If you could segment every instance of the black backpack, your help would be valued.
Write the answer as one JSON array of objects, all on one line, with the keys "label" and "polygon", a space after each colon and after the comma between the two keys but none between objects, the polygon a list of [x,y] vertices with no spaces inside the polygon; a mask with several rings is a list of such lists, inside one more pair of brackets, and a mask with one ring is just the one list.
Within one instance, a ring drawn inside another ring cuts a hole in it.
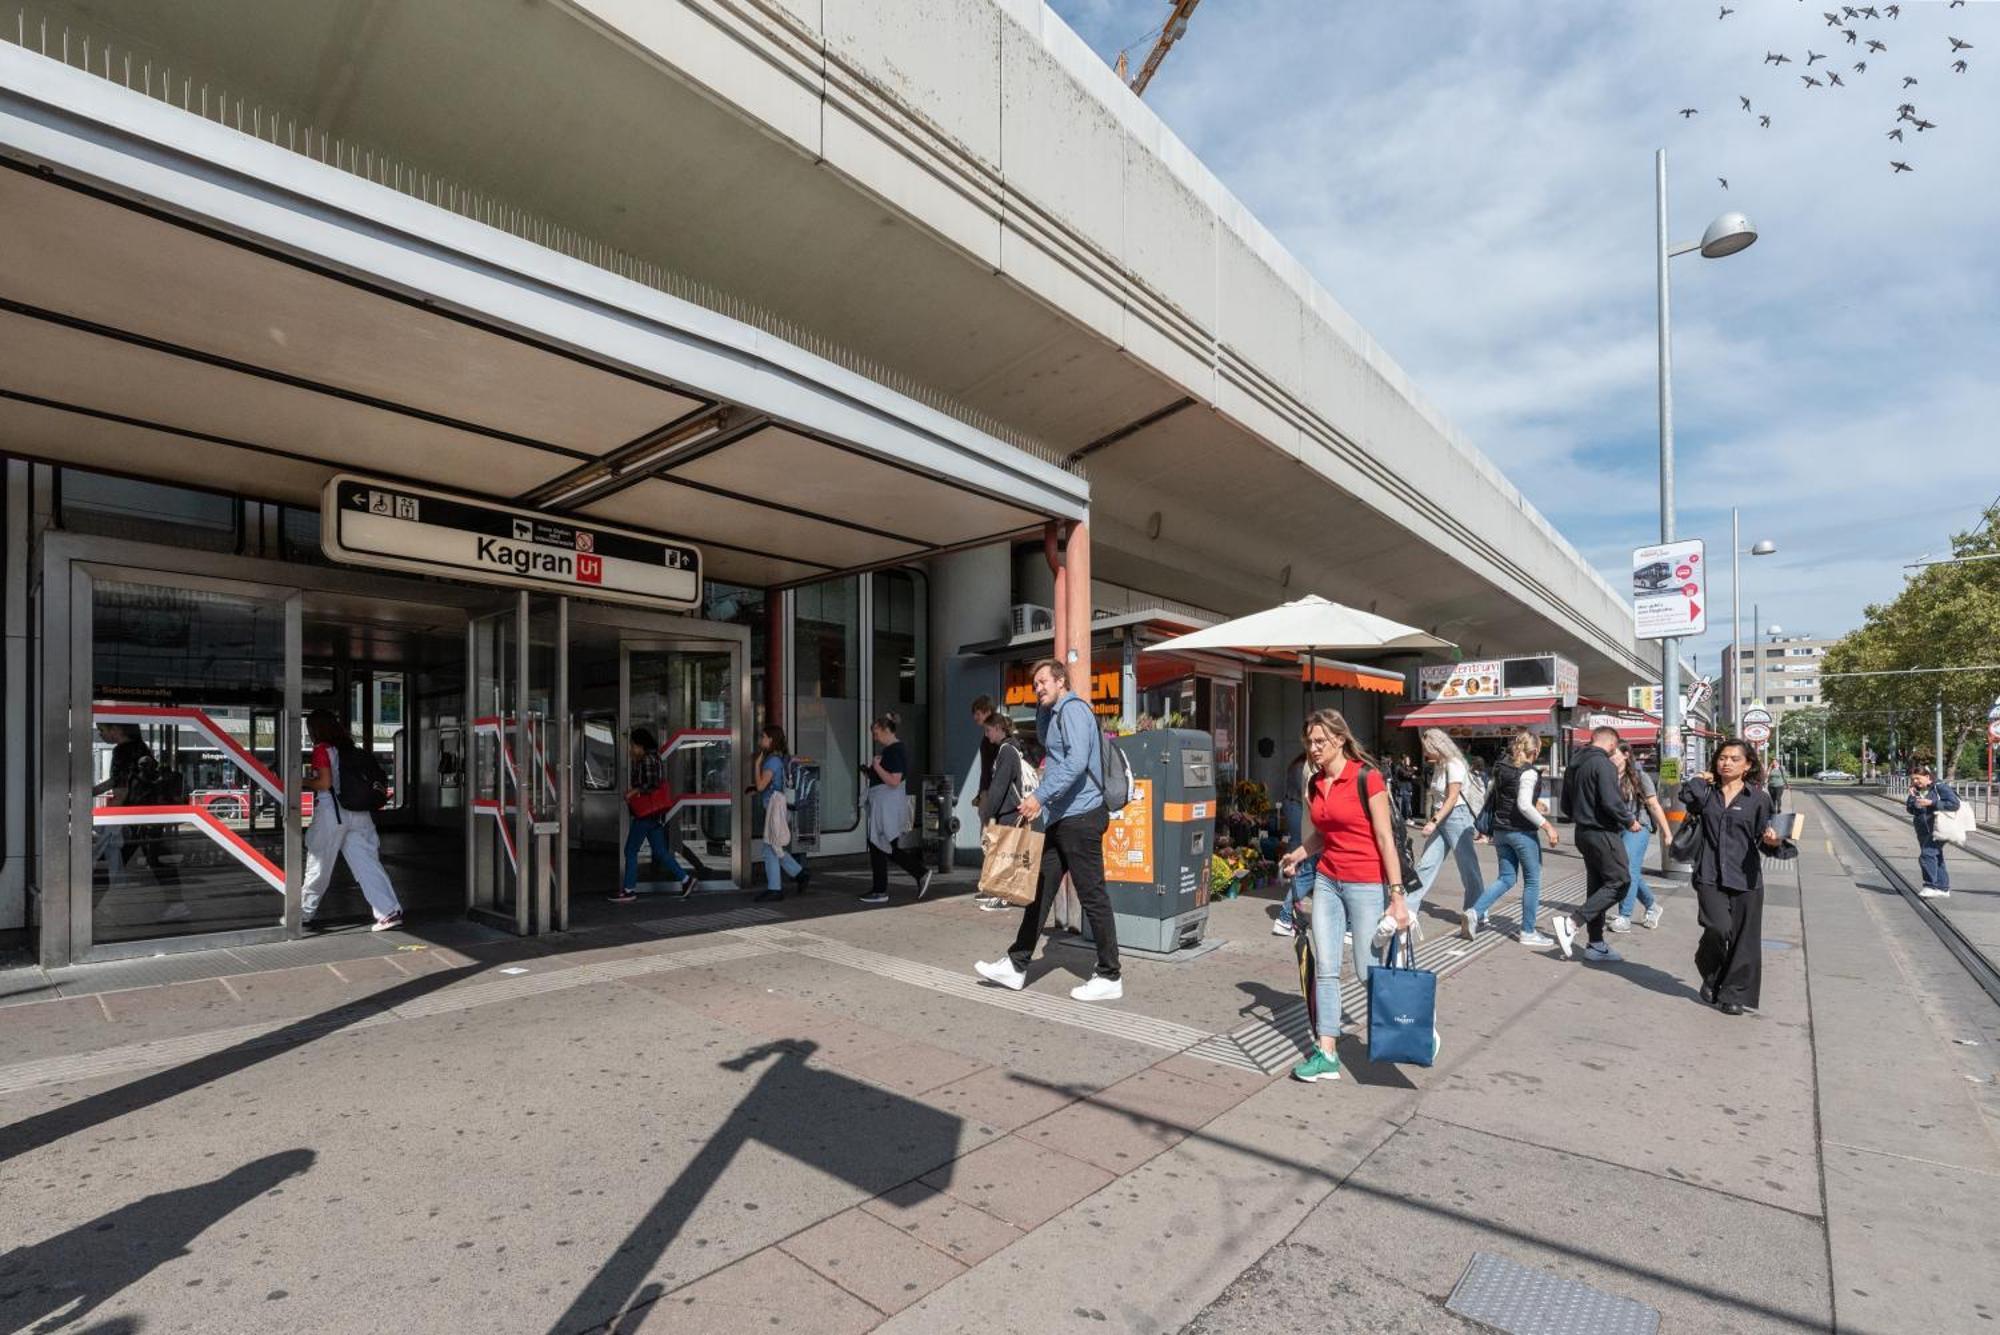
[{"label": "black backpack", "polygon": [[386,807],[390,799],[390,786],[388,778],[375,754],[357,746],[343,745],[338,750],[338,786],[334,796],[339,807],[349,810],[372,812]]},{"label": "black backpack", "polygon": [[[1392,839],[1398,854],[1402,874],[1401,887],[1407,895],[1418,893],[1422,884],[1413,855],[1412,844],[1405,821],[1393,802],[1389,804]],[[1379,773],[1364,764],[1357,779],[1357,794],[1361,797],[1364,814],[1368,811],[1367,794],[1367,779],[1370,773]],[[1386,792],[1388,787],[1386,778],[1383,786]]]}]

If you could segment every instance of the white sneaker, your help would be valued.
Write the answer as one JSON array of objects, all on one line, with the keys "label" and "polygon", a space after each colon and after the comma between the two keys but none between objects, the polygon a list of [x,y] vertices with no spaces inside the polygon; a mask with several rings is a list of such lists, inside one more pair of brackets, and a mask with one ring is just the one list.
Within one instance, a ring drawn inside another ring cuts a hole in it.
[{"label": "white sneaker", "polygon": [[1622,962],[1623,957],[1607,943],[1599,942],[1587,946],[1583,953],[1583,957],[1586,961],[1595,962]]},{"label": "white sneaker", "polygon": [[1610,920],[1607,926],[1608,930],[1615,933],[1628,933],[1633,929],[1630,919],[1623,915],[1618,915]]},{"label": "white sneaker", "polygon": [[191,908],[184,900],[167,906],[160,914],[158,920],[162,922],[187,921],[192,917]]},{"label": "white sneaker", "polygon": [[370,930],[374,932],[379,932],[393,930],[401,928],[403,924],[403,916],[401,912],[397,912],[386,917],[377,919]]},{"label": "white sneaker", "polygon": [[1282,922],[1274,920],[1271,930],[1271,935],[1283,937],[1295,937],[1296,929]]},{"label": "white sneaker", "polygon": [[1070,995],[1075,999],[1081,1001],[1095,1001],[1116,1000],[1122,998],[1122,981],[1118,979],[1108,979],[1094,974],[1089,980],[1071,990]]},{"label": "white sneaker", "polygon": [[920,901],[924,899],[932,883],[935,872],[932,870],[928,870],[920,877],[916,899]]},{"label": "white sneaker", "polygon": [[1481,916],[1477,910],[1467,909],[1463,915],[1459,933],[1460,937],[1468,941],[1475,940],[1480,924]]},{"label": "white sneaker", "polygon": [[1518,939],[1523,946],[1534,948],[1545,947],[1557,944],[1552,938],[1537,931],[1529,931],[1521,934]]},{"label": "white sneaker", "polygon": [[990,963],[981,961],[975,962],[975,970],[983,977],[990,981],[1013,990],[1021,990],[1027,981],[1025,972],[1015,967],[1010,958],[1004,958]]},{"label": "white sneaker", "polygon": [[1944,890],[1929,886],[1924,886],[1918,892],[1919,897],[1923,899],[1932,899],[1949,898],[1951,893],[1949,890]]},{"label": "white sneaker", "polygon": [[1557,944],[1564,959],[1573,958],[1573,944],[1576,930],[1574,922],[1567,912],[1560,912],[1552,921]]},{"label": "white sneaker", "polygon": [[1648,929],[1657,929],[1663,916],[1664,908],[1663,904],[1657,903],[1648,910],[1643,920],[1643,926]]},{"label": "white sneaker", "polygon": [[989,912],[1004,911],[1015,906],[997,897],[990,897],[980,901],[978,905],[980,911]]}]

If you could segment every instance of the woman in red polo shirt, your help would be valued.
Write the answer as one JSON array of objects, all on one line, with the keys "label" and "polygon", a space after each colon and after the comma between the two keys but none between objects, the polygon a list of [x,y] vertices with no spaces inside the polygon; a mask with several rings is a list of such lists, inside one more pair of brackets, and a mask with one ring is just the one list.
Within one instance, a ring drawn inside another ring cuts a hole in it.
[{"label": "woman in red polo shirt", "polygon": [[1299,1081],[1338,1080],[1340,1071],[1335,1045],[1340,1029],[1340,955],[1344,933],[1351,933],[1354,968],[1364,985],[1371,967],[1368,950],[1386,906],[1398,917],[1405,916],[1387,897],[1402,897],[1400,863],[1392,835],[1390,800],[1385,782],[1359,746],[1341,713],[1322,709],[1309,716],[1303,733],[1312,772],[1306,800],[1311,822],[1300,847],[1280,861],[1281,878],[1290,878],[1308,855],[1316,859],[1310,914],[1318,1023],[1317,1050],[1291,1073]]}]

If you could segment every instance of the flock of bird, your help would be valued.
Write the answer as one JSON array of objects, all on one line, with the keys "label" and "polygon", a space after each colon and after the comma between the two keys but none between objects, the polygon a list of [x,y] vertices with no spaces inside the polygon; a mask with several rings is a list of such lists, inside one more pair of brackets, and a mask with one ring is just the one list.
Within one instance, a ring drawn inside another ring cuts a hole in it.
[{"label": "flock of bird", "polygon": [[[1903,4],[1859,7],[1845,6],[1821,13],[1826,25],[1854,51],[1849,77],[1866,76],[1872,59],[1878,65],[1891,55],[1891,46],[1877,34],[1891,29],[1863,29],[1863,24],[1899,21],[1902,16]],[[1813,50],[1809,42],[1805,49],[1803,70],[1799,75],[1804,93],[1849,87],[1831,55]],[[1906,127],[1921,133],[1937,128],[1936,123],[1921,116],[1907,96],[1895,107],[1896,118],[1886,137],[1900,144],[1904,142]],[[1949,60],[1944,69],[1961,76],[1971,68],[1965,53],[1974,50],[1974,44],[1957,36],[1946,35]],[[1754,117],[1760,128],[1770,129],[1773,116],[1756,108],[1748,95],[1738,95],[1742,113]],[[1790,54],[1767,51],[1762,63],[1781,70],[1783,65],[1799,63]],[[1893,175],[1915,171],[1910,162],[1894,157],[1888,162]],[[1900,89],[1906,94],[1921,83],[1916,74],[1900,74]],[[1698,107],[1683,107],[1677,112],[1685,122],[1700,114]],[[1726,21],[1737,9],[1720,5],[1716,21]],[[1948,0],[1947,9],[1963,8],[1967,0]],[[1716,178],[1725,191],[1730,187],[1727,178]],[[1906,54],[1906,44],[1898,39],[1897,52]]]}]

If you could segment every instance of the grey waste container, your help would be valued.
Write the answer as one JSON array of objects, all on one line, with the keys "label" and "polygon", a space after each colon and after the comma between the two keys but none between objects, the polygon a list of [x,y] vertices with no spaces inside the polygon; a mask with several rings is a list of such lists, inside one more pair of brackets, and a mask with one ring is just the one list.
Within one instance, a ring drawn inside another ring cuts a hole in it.
[{"label": "grey waste container", "polygon": [[1208,916],[1209,865],[1213,850],[1216,800],[1212,737],[1204,731],[1172,729],[1138,733],[1115,740],[1133,769],[1133,794],[1127,807],[1111,819],[1104,841],[1107,885],[1120,946],[1167,954],[1200,943]]}]

